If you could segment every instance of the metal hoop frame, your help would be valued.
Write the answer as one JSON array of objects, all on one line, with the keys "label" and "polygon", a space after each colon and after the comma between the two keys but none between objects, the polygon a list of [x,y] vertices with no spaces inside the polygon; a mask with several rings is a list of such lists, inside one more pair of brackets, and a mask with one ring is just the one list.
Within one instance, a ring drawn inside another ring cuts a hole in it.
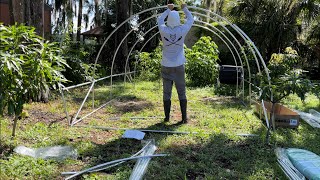
[{"label": "metal hoop frame", "polygon": [[[126,60],[125,67],[125,72],[118,74],[113,74],[113,69],[116,56],[121,46],[124,41],[135,29],[131,29],[125,36],[121,41],[116,50],[113,57],[111,68],[111,74],[112,75],[88,82],[64,88],[60,87],[60,91],[63,99],[65,112],[71,126],[72,126],[109,104],[112,100],[109,101],[98,108],[89,113],[80,119],[77,118],[81,111],[83,106],[87,99],[90,93],[94,88],[95,83],[102,80],[110,78],[110,86],[112,89],[112,78],[118,76],[124,75],[124,81],[126,84],[126,78],[128,74],[135,74],[136,70],[136,64],[139,60],[136,60],[134,71],[127,72],[127,68],[130,55],[137,44],[142,41],[137,41],[130,50]],[[225,18],[214,13],[208,10],[201,8],[192,6],[187,8],[209,13],[209,15],[196,12],[191,13],[198,16],[206,17],[216,22],[229,34],[239,47],[241,52],[244,56],[245,62],[248,68],[249,82],[249,97],[251,101],[251,78],[250,65],[245,52],[243,51],[242,46],[238,40],[229,30],[226,26],[214,18],[220,19],[227,23],[231,28],[237,32],[247,45],[249,45],[249,49],[253,55],[259,72],[261,73],[260,66],[260,62],[268,78],[270,85],[270,77],[265,63],[260,53],[257,48],[249,37],[237,26],[233,24]],[[68,114],[67,107],[63,91],[82,86],[91,84],[91,85],[85,97],[74,118],[70,119]],[[217,36],[227,47],[231,53],[237,67],[237,58],[238,58],[242,68],[243,68],[243,63],[240,55],[238,50],[227,36],[221,31],[217,28],[205,22],[199,20],[195,20],[195,22],[204,24],[205,25],[194,24],[193,26],[199,27],[207,30],[211,32]],[[126,20],[120,24],[111,32],[102,45],[97,55],[94,66],[95,67],[102,51],[104,47],[115,32],[126,23],[131,20],[135,17],[143,13],[168,7],[166,6],[161,6],[159,7],[150,8],[133,15]],[[138,26],[147,21],[160,15],[161,14],[155,14],[145,19],[138,24]],[[147,43],[160,32],[157,32],[145,42],[139,52],[141,52]],[[158,26],[154,26],[144,33],[145,34],[149,33],[152,30]],[[244,80],[242,83],[242,93],[244,99]],[[228,44],[229,42],[234,50],[233,51]],[[238,91],[238,82],[237,84],[237,93]],[[233,52],[235,52],[237,56],[235,56]],[[223,38],[219,35],[220,33],[223,37]],[[210,17],[214,16],[215,18]],[[256,53],[258,56],[257,58]]]}]

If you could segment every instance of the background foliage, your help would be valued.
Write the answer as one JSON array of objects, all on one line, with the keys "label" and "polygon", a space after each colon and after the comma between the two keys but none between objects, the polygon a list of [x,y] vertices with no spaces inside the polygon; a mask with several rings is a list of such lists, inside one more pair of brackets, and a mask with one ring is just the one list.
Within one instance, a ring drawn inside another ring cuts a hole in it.
[{"label": "background foliage", "polygon": [[[218,67],[219,55],[218,46],[212,40],[210,36],[204,36],[199,39],[194,45],[191,49],[185,47],[185,54],[187,61],[185,65],[185,70],[189,85],[194,86],[210,86],[215,83],[218,76]],[[138,70],[142,71],[140,77],[145,80],[155,80],[160,78],[160,72],[161,66],[162,54],[161,43],[154,51],[150,53],[146,52],[142,52],[139,57],[140,61],[138,66]]]}]

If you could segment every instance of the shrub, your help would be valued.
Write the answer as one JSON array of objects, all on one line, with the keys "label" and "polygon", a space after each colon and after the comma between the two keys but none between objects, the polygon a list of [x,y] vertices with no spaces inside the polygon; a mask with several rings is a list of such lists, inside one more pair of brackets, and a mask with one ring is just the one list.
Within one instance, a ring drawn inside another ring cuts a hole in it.
[{"label": "shrub", "polygon": [[0,47],[0,107],[0,115],[3,115],[5,109],[7,106],[7,111],[9,115],[15,115],[13,131],[13,137],[18,116],[22,113],[23,106],[29,99],[39,95],[44,90],[48,90],[50,86],[56,89],[60,83],[67,81],[61,73],[67,65],[66,62],[61,55],[61,50],[55,43],[51,43],[43,40],[40,36],[36,35],[34,28],[22,25],[17,26],[17,25],[7,27],[1,24],[0,25],[0,36],[1,40]]},{"label": "shrub", "polygon": [[305,94],[312,89],[312,83],[307,79],[303,78],[302,74],[302,70],[296,68],[296,65],[299,61],[301,59],[297,52],[290,47],[287,47],[284,54],[273,54],[268,65],[268,68],[270,72],[271,81],[270,86],[265,76],[262,82],[263,92],[262,97],[266,98],[271,101],[271,93],[273,97],[272,103],[278,103],[284,98],[291,94],[297,94],[302,101],[305,99]]},{"label": "shrub", "polygon": [[161,69],[162,51],[162,47],[161,49],[162,44],[160,42],[160,44],[154,51],[150,53],[146,52],[143,52],[139,54],[139,61],[137,65],[137,69],[139,73],[139,78],[143,80],[151,80],[151,81],[160,79],[161,73]]},{"label": "shrub", "polygon": [[67,35],[66,34],[65,38],[62,43],[62,47],[64,56],[69,66],[68,70],[63,72],[63,73],[68,79],[70,84],[77,84],[92,80],[93,78],[98,79],[101,75],[101,65],[97,64],[96,67],[95,71],[95,75],[93,77],[94,68],[94,64],[90,63],[92,58],[95,58],[91,56],[96,52],[95,47],[97,46],[85,44],[84,45],[77,42],[73,42],[71,41],[69,36]]},{"label": "shrub", "polygon": [[[192,86],[202,86],[211,85],[215,83],[218,75],[218,68],[217,63],[219,59],[217,54],[219,54],[217,45],[214,43],[210,37],[202,37],[191,49],[185,48],[185,55],[187,60],[185,68],[186,68],[186,74],[187,78]],[[140,78],[144,80],[158,80],[161,76],[161,72],[160,74],[161,66],[162,54],[161,43],[153,52],[149,53],[147,52],[143,52],[139,54],[140,61],[139,61],[137,70],[140,72]]]},{"label": "shrub", "polygon": [[218,46],[212,40],[210,37],[206,36],[207,37],[202,37],[196,42],[192,48],[193,49],[186,49],[186,56],[187,60],[186,67],[186,74],[191,86],[202,86],[211,85],[215,83],[218,76],[218,66],[219,56]]}]

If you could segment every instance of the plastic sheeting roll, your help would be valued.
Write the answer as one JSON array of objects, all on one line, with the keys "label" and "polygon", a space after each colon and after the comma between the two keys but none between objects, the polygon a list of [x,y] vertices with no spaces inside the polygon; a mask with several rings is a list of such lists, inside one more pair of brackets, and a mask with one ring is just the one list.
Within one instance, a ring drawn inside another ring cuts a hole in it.
[{"label": "plastic sheeting roll", "polygon": [[295,167],[297,169],[306,177],[311,180],[320,180],[320,156],[314,153],[303,149],[289,148],[285,150],[290,160]]}]

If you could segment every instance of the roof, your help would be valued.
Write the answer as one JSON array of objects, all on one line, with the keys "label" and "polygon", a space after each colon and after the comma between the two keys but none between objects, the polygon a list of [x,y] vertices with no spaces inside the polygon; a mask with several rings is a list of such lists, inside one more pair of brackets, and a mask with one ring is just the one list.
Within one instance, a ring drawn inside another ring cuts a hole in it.
[{"label": "roof", "polygon": [[99,27],[94,28],[85,32],[81,33],[81,35],[88,36],[102,36],[106,33],[103,32],[105,32],[105,28],[103,26],[99,26]]}]

